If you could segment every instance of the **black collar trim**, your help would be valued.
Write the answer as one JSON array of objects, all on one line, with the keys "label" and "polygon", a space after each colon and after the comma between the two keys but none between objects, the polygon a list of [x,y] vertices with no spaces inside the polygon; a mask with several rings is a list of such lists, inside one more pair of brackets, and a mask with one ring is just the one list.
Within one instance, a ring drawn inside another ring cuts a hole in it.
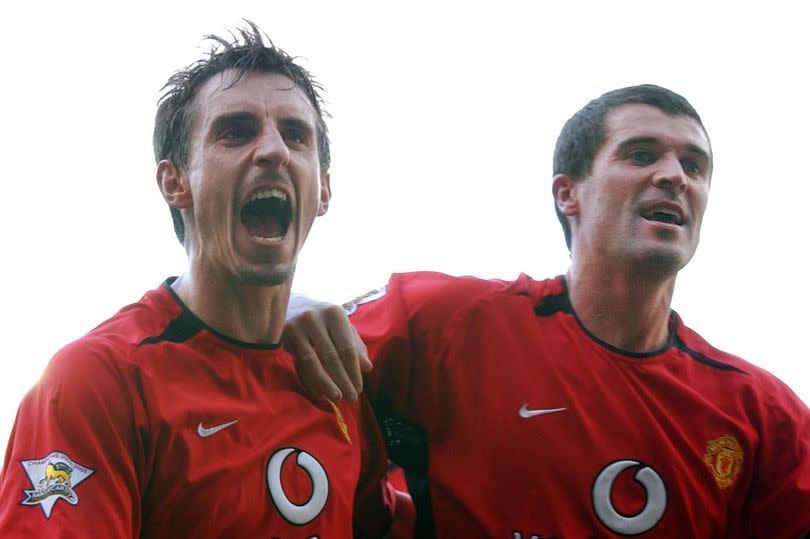
[{"label": "black collar trim", "polygon": [[140,344],[151,344],[165,341],[179,343],[188,340],[203,330],[208,332],[220,339],[236,346],[253,349],[274,350],[281,347],[280,343],[265,344],[245,342],[228,336],[209,326],[195,315],[184,303],[171,287],[177,277],[169,277],[162,285],[182,309],[181,314],[169,323],[161,335],[143,339]]},{"label": "black collar trim", "polygon": [[580,327],[587,336],[596,343],[612,352],[625,356],[633,358],[648,358],[656,356],[662,353],[675,344],[675,339],[677,324],[677,315],[673,310],[670,316],[668,337],[666,342],[660,349],[650,352],[639,353],[627,351],[612,345],[602,340],[590,332],[579,318],[571,305],[567,283],[565,276],[560,276],[563,289],[561,294],[554,296],[548,296],[543,298],[543,303],[535,307],[535,313],[540,316],[548,316],[558,312],[563,312],[572,315]]}]

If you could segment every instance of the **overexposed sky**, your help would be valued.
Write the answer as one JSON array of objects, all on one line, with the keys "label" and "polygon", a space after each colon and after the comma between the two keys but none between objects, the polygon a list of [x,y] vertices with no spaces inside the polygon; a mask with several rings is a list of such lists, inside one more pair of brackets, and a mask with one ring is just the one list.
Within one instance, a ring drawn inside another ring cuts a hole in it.
[{"label": "overexposed sky", "polygon": [[300,57],[326,88],[333,146],[332,201],[329,214],[317,221],[300,261],[295,289],[340,303],[384,282],[392,271],[429,269],[459,274],[512,278],[522,271],[539,278],[565,272],[569,260],[550,195],[551,159],[555,139],[564,121],[590,99],[617,87],[652,81],[681,93],[697,108],[711,137],[715,155],[713,185],[698,254],[679,278],[673,307],[712,344],[773,371],[810,403],[810,354],[802,339],[810,321],[810,274],[807,264],[810,188],[807,60],[810,43],[798,2],[737,3],[687,2],[420,2],[190,1],[113,4],[76,1],[3,6],[0,29],[3,53],[0,144],[3,165],[2,232],[2,374],[0,378],[0,456],[19,402],[55,351],[184,268],[186,255],[173,236],[170,217],[155,184],[150,132],[160,88],[174,70],[200,57],[203,35],[236,27],[244,16],[255,21],[286,51]]}]

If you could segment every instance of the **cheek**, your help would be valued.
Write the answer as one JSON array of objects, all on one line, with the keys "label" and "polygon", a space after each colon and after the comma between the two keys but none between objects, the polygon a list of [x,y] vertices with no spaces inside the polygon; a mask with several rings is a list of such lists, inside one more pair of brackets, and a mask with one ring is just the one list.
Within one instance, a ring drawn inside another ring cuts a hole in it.
[{"label": "cheek", "polygon": [[316,173],[310,173],[302,177],[307,179],[300,184],[299,197],[301,205],[301,217],[305,219],[310,219],[317,215],[319,210],[321,198],[321,182],[320,175]]},{"label": "cheek", "polygon": [[319,214],[319,200],[316,196],[308,195],[303,205],[300,217],[301,221],[309,227]]},{"label": "cheek", "polygon": [[693,208],[695,213],[695,217],[698,221],[702,220],[703,215],[706,209],[708,201],[709,189],[708,184],[695,190],[693,202]]},{"label": "cheek", "polygon": [[229,221],[233,211],[233,197],[228,185],[224,182],[207,181],[201,178],[196,184],[192,184],[192,191],[194,210],[199,226],[211,229],[221,229],[224,223]]},{"label": "cheek", "polygon": [[594,197],[593,202],[590,206],[590,210],[597,216],[597,220],[604,225],[617,223],[622,216],[627,213],[624,209],[627,202],[627,197],[623,196],[615,190],[611,191],[606,190],[599,193],[597,197]]}]

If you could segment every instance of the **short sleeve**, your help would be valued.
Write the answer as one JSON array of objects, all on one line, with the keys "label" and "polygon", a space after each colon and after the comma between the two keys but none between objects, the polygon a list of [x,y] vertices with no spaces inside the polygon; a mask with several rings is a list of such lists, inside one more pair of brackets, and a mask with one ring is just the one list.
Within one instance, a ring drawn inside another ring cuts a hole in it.
[{"label": "short sleeve", "polygon": [[393,274],[387,285],[372,291],[344,305],[351,321],[368,347],[369,355],[375,366],[367,376],[365,389],[376,406],[381,406],[408,421],[427,427],[431,421],[441,422],[444,402],[440,398],[447,389],[447,382],[442,371],[444,348],[451,339],[458,313],[478,298],[505,284],[503,281],[491,281],[468,277],[456,277],[434,272]]},{"label": "short sleeve", "polygon": [[130,392],[117,368],[110,346],[85,338],[62,349],[51,361],[40,381],[27,394],[20,406],[7,450],[5,464],[0,481],[0,537],[76,538],[85,537],[138,537],[140,530],[140,496],[145,480],[136,470],[142,469],[143,449],[138,432],[138,417],[143,415],[133,408]]}]

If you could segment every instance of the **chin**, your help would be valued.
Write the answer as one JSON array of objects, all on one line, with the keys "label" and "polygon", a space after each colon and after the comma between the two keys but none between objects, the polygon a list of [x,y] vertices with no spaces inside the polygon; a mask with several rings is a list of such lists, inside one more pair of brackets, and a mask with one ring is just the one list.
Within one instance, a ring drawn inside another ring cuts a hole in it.
[{"label": "chin", "polygon": [[251,286],[257,286],[270,287],[282,285],[291,282],[294,272],[294,266],[287,269],[280,268],[275,268],[274,270],[262,269],[249,269],[243,268],[237,271],[237,276],[240,281]]},{"label": "chin", "polygon": [[628,245],[629,249],[624,252],[624,257],[632,263],[632,272],[637,275],[668,277],[677,273],[691,258],[684,250],[675,245],[662,245],[657,242],[644,244],[640,242],[633,245]]},{"label": "chin", "polygon": [[693,253],[685,253],[677,249],[644,249],[641,253],[637,253],[635,267],[638,273],[668,277],[674,275],[686,265],[691,258]]}]

